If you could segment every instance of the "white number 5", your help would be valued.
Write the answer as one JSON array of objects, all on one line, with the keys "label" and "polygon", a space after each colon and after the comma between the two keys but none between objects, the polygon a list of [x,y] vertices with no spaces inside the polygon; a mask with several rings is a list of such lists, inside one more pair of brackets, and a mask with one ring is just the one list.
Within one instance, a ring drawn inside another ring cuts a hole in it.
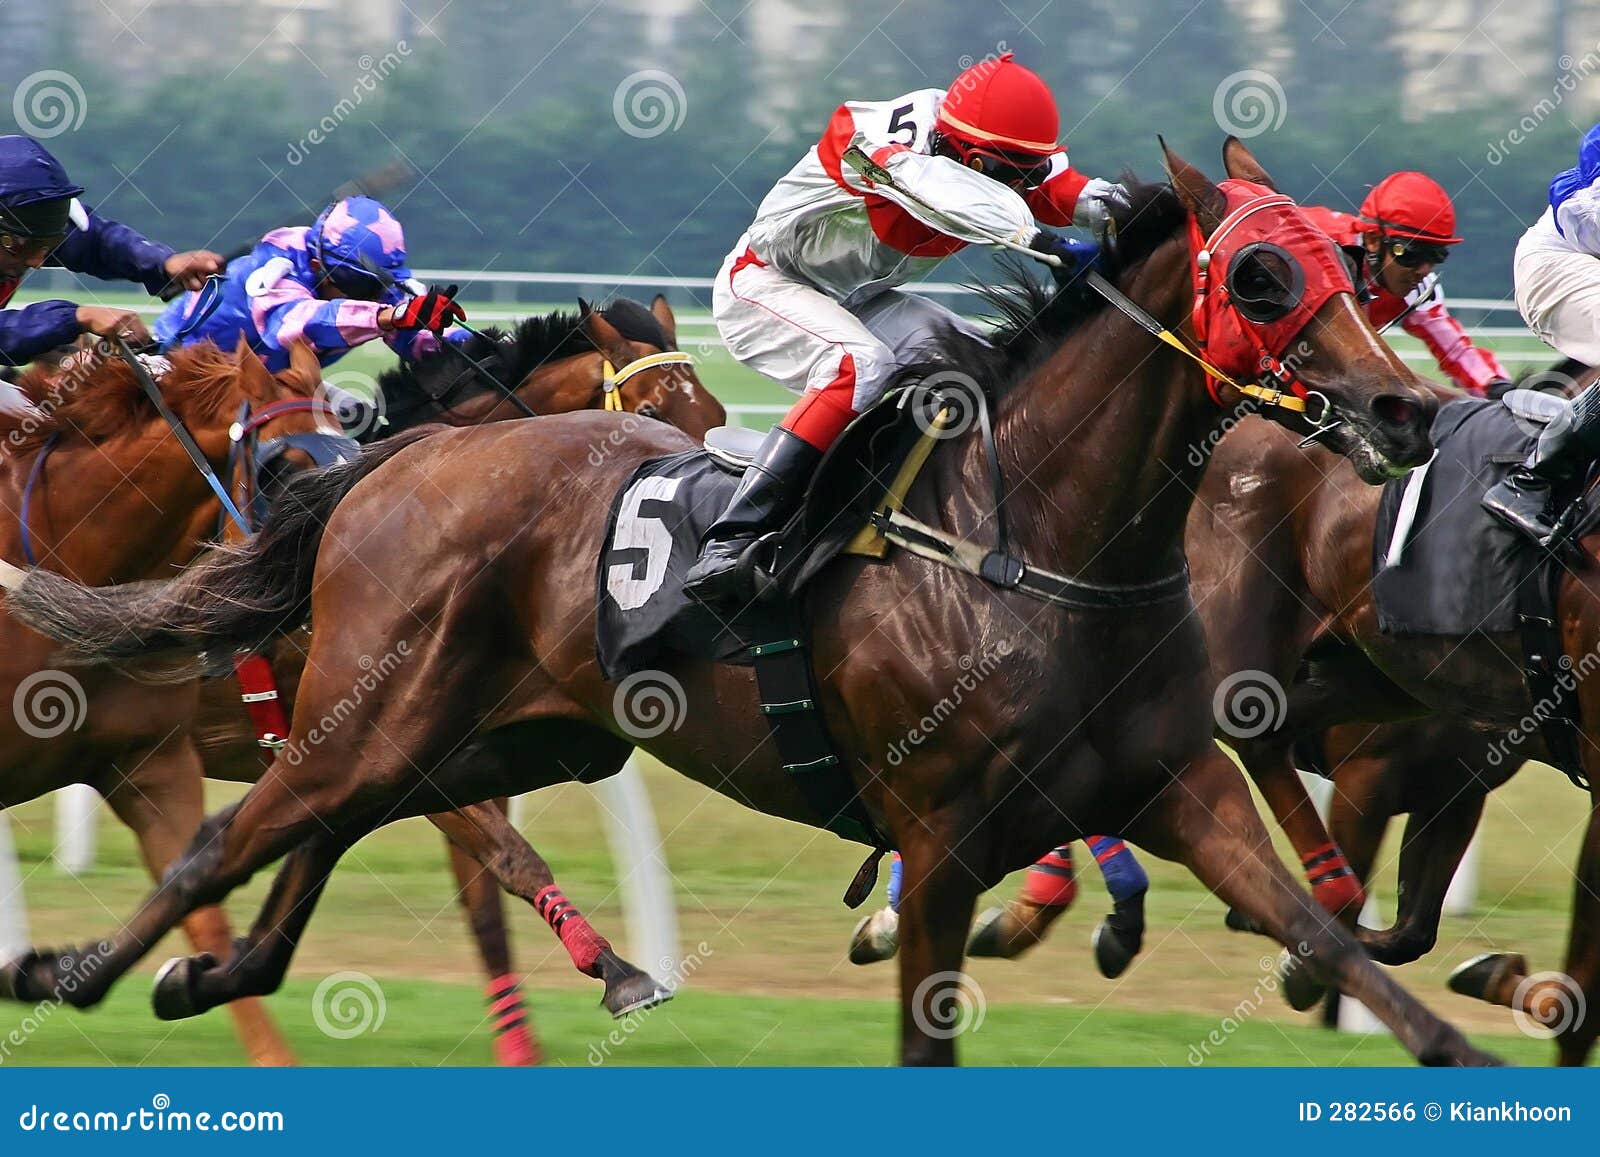
[{"label": "white number 5", "polygon": [[607,572],[607,590],[622,610],[633,610],[643,606],[663,584],[670,558],[673,537],[660,518],[640,515],[640,506],[645,500],[672,500],[683,479],[651,476],[638,480],[625,494],[616,522],[612,545],[613,550],[641,548],[647,552],[642,569],[636,563],[612,565]]}]

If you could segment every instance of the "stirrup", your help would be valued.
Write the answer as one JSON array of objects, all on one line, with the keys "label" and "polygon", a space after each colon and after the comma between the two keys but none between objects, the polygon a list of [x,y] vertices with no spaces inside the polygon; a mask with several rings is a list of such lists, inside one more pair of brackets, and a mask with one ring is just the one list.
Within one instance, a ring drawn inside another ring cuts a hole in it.
[{"label": "stirrup", "polygon": [[748,592],[755,601],[767,601],[776,595],[780,586],[776,573],[776,553],[781,531],[770,531],[754,539],[741,553],[735,567],[735,580],[739,594]]}]

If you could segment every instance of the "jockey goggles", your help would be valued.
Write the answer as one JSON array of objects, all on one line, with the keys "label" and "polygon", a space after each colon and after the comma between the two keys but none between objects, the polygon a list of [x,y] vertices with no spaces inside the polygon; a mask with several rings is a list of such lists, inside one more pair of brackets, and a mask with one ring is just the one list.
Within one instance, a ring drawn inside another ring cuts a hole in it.
[{"label": "jockey goggles", "polygon": [[1392,258],[1400,265],[1407,268],[1416,268],[1426,265],[1439,265],[1448,260],[1450,250],[1448,245],[1415,239],[1401,238],[1388,238],[1385,243]]},{"label": "jockey goggles", "polygon": [[963,165],[973,169],[992,179],[1014,188],[1032,188],[1041,184],[1050,176],[1052,157],[963,143],[946,133],[935,130],[935,151],[942,151]]}]

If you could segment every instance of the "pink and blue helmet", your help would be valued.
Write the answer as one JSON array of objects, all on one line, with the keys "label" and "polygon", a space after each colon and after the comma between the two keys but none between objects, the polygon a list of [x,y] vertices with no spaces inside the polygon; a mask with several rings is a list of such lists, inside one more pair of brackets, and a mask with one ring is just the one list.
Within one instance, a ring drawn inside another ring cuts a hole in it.
[{"label": "pink and blue helmet", "polygon": [[333,283],[350,296],[368,300],[382,299],[386,289],[380,278],[373,275],[371,268],[380,269],[394,283],[403,284],[414,277],[408,265],[403,230],[397,219],[380,202],[364,196],[351,196],[336,202],[322,212],[307,235],[307,249]]}]

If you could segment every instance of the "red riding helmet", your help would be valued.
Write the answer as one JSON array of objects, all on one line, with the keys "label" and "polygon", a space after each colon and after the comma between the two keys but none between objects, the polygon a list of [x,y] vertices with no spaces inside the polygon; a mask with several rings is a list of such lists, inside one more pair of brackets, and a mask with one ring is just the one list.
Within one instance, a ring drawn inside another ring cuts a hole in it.
[{"label": "red riding helmet", "polygon": [[1391,174],[1373,188],[1359,208],[1366,232],[1378,232],[1388,236],[1440,245],[1456,244],[1464,240],[1455,234],[1455,212],[1450,198],[1443,188],[1422,172],[1402,171]]},{"label": "red riding helmet", "polygon": [[1062,151],[1057,141],[1059,116],[1054,96],[1042,78],[1014,61],[1013,54],[1007,51],[996,58],[984,59],[961,73],[949,87],[936,116],[936,127],[961,162],[996,176],[999,169],[1033,177],[1041,174],[1050,157]]}]

